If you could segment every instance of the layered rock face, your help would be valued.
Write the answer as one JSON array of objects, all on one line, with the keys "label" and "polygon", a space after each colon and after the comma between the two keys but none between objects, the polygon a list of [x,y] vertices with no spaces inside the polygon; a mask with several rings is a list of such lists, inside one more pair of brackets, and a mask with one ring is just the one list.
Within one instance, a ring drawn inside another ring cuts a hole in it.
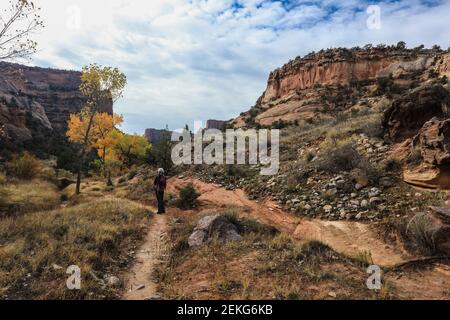
[{"label": "layered rock face", "polygon": [[[79,87],[81,83],[80,72],[46,69],[1,62],[0,67],[0,123],[4,126],[9,137],[14,144],[39,138],[53,136],[64,136],[70,114],[80,112],[85,100],[79,91]],[[112,100],[101,107],[101,111],[111,113],[113,112]]]},{"label": "layered rock face", "polygon": [[[442,58],[443,54],[441,51],[425,49],[408,49],[396,47],[375,47],[346,49],[344,48],[324,50],[310,54],[302,58],[298,57],[270,74],[266,90],[251,110],[242,114],[232,122],[236,127],[251,126],[257,124],[269,126],[278,121],[290,122],[330,117],[332,111],[341,111],[358,104],[358,100],[370,98],[370,92],[362,92],[361,87],[367,91],[374,90],[379,79],[387,79],[400,88],[409,88],[418,77],[437,64],[436,60]],[[446,70],[448,59],[441,63],[440,69]]]},{"label": "layered rock face", "polygon": [[301,90],[312,88],[316,85],[336,85],[334,84],[346,85],[353,81],[374,80],[379,77],[386,77],[392,74],[393,76],[398,78],[405,72],[418,70],[422,70],[430,66],[432,58],[426,54],[414,56],[405,51],[386,51],[372,52],[368,50],[362,50],[352,51],[343,49],[341,50],[321,53],[308,56],[302,59],[298,59],[276,70],[269,75],[268,86],[260,101],[262,103],[267,103],[273,100],[279,99],[292,93]]}]

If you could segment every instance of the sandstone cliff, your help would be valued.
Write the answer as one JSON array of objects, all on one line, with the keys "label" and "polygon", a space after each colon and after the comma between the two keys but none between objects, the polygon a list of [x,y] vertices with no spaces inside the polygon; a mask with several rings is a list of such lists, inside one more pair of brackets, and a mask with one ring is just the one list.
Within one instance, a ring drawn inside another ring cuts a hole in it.
[{"label": "sandstone cliff", "polygon": [[449,58],[445,56],[441,50],[421,49],[423,48],[410,49],[394,46],[368,46],[364,48],[344,49],[346,48],[323,50],[317,53],[309,54],[302,58],[298,57],[280,68],[270,73],[266,90],[258,100],[255,106],[249,111],[244,113],[233,121],[234,126],[251,126],[257,124],[269,126],[278,121],[299,121],[333,116],[333,111],[341,111],[355,106],[375,95],[380,79],[386,79],[386,82],[392,82],[392,86],[400,90],[414,86],[416,82],[423,82],[421,78],[425,73],[433,68],[440,74],[449,73]]},{"label": "sandstone cliff", "polygon": [[[64,137],[69,115],[80,111],[85,100],[79,91],[80,79],[80,72],[39,68],[1,62],[0,67],[0,125],[3,126],[12,145],[17,146],[24,142],[29,143],[34,140],[46,140],[50,138]],[[105,112],[113,113],[112,102],[100,108]]]}]

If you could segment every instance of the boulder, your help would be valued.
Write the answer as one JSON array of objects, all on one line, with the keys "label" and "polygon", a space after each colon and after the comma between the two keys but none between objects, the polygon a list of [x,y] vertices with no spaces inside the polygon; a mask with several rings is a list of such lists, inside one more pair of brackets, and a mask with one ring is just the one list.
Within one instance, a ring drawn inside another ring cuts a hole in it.
[{"label": "boulder", "polygon": [[207,216],[201,219],[198,223],[188,240],[188,243],[190,247],[200,246],[211,241],[214,238],[216,238],[222,242],[239,241],[243,239],[238,232],[238,228],[234,224],[230,222],[228,218],[222,215],[216,214],[218,215]]},{"label": "boulder", "polygon": [[442,121],[434,118],[424,124],[424,125],[414,140],[414,146],[419,145],[424,162],[434,165],[445,165],[450,163],[450,118]]},{"label": "boulder", "polygon": [[446,189],[450,188],[450,119],[442,120],[434,118],[424,124],[417,136],[410,142],[410,155],[414,152],[420,152],[420,162],[405,169],[403,177],[406,182],[418,186],[430,188],[441,188]]},{"label": "boulder", "polygon": [[434,117],[438,117],[443,118],[447,117],[450,106],[450,92],[439,84],[425,85],[404,94],[393,101],[391,106],[384,112],[383,125],[387,138],[395,142],[400,142],[408,138],[414,137],[422,126],[428,121]]}]

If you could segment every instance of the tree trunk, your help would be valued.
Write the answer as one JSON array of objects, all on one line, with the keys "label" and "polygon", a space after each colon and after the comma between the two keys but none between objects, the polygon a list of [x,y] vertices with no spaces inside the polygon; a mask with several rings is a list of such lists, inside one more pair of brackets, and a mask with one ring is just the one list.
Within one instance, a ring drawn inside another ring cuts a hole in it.
[{"label": "tree trunk", "polygon": [[95,115],[95,111],[91,114],[89,123],[85,134],[84,141],[81,152],[78,167],[77,178],[76,189],[76,193],[78,196],[81,192],[81,174],[83,165],[85,160],[87,145],[90,131],[93,121],[93,119]]},{"label": "tree trunk", "polygon": [[103,174],[105,178],[107,175],[106,160],[106,147],[103,147],[103,154],[102,158],[103,170]]},{"label": "tree trunk", "polygon": [[111,172],[112,171],[108,170],[108,177],[107,186],[112,186],[114,185],[111,177]]}]

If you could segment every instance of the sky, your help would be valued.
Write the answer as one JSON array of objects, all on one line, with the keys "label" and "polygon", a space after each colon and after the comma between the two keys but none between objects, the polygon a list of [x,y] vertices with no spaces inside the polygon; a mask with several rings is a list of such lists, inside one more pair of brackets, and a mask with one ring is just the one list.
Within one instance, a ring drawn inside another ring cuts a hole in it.
[{"label": "sky", "polygon": [[450,46],[450,29],[447,24],[450,13],[450,0],[342,1],[333,0],[281,1],[254,0],[78,0],[34,0],[42,9],[42,15],[46,28],[35,36],[40,48],[29,64],[45,67],[79,70],[85,65],[92,63],[117,67],[126,74],[128,81],[123,97],[115,105],[115,112],[125,116],[123,128],[126,132],[142,134],[146,128],[180,128],[187,124],[192,128],[194,121],[212,119],[228,120],[249,109],[263,92],[270,72],[292,59],[320,49],[343,46],[350,47],[372,43],[395,44],[399,41],[405,41],[409,47],[438,44],[445,49]]}]

